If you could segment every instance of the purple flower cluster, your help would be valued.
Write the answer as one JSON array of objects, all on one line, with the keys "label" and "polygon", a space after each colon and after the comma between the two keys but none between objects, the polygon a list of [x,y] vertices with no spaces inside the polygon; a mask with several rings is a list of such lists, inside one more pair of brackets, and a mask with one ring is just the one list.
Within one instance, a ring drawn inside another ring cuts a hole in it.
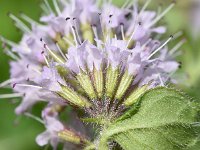
[{"label": "purple flower cluster", "polygon": [[[8,55],[14,60],[10,62],[10,79],[1,84],[0,87],[12,85],[14,94],[8,94],[0,96],[3,98],[22,97],[22,102],[16,109],[16,114],[26,114],[34,104],[40,101],[46,101],[47,107],[42,110],[42,123],[46,126],[46,131],[39,135],[36,139],[37,143],[41,146],[45,145],[49,142],[55,149],[62,137],[73,143],[84,143],[86,139],[71,130],[68,131],[67,125],[59,117],[63,112],[62,110],[69,106],[85,110],[85,115],[98,118],[106,117],[110,122],[122,114],[123,111],[127,109],[136,102],[138,97],[142,95],[147,90],[159,86],[164,86],[172,81],[172,76],[178,68],[180,64],[175,61],[174,57],[177,53],[178,45],[169,51],[166,44],[174,38],[171,36],[166,40],[162,40],[162,34],[166,32],[166,27],[158,25],[159,20],[174,6],[174,2],[162,12],[158,13],[154,11],[147,11],[146,8],[151,1],[148,0],[140,10],[137,3],[125,3],[122,7],[118,7],[108,2],[101,4],[93,0],[71,0],[70,2],[63,0],[57,1],[53,0],[55,10],[54,12],[47,1],[41,6],[44,10],[44,14],[40,19],[40,24],[22,13],[21,18],[31,24],[31,29],[18,18],[12,14],[8,15],[14,20],[17,27],[23,31],[24,35],[19,43],[15,43],[6,39],[1,37]],[[114,101],[110,111],[106,111],[110,105],[110,101]],[[73,137],[71,140],[67,135]],[[118,106],[114,105],[120,103],[121,105]]]}]

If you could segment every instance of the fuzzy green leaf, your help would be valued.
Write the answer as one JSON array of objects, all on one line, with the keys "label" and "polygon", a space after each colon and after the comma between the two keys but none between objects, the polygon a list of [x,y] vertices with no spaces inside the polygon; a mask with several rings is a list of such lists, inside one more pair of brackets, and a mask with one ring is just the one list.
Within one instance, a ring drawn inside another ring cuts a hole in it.
[{"label": "fuzzy green leaf", "polygon": [[183,94],[174,90],[161,87],[149,91],[144,94],[139,100],[137,111],[133,113],[132,112],[128,118],[127,116],[120,120],[114,123],[103,132],[99,145],[100,149],[108,149],[107,143],[110,141],[114,141],[118,143],[123,149],[128,150],[150,150],[154,149],[165,150],[180,150],[184,149],[193,150],[194,147],[198,140],[198,136],[200,135],[200,126],[198,125],[199,119],[199,104],[193,101],[189,98]]}]

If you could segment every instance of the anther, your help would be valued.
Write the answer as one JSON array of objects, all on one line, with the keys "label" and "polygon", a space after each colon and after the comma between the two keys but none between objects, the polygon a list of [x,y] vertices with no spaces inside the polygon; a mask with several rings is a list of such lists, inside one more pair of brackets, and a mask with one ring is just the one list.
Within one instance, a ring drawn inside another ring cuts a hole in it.
[{"label": "anther", "polygon": [[148,58],[149,59],[155,54],[158,52],[172,40],[173,36],[172,34],[169,39],[168,37],[168,40],[165,42],[151,54]]},{"label": "anther", "polygon": [[92,27],[97,27],[97,25],[95,24],[93,24]]},{"label": "anther", "polygon": [[114,15],[110,14],[109,17],[110,18]]},{"label": "anther", "polygon": [[70,20],[70,17],[68,17],[65,19],[66,21]]},{"label": "anther", "polygon": [[124,22],[123,24],[121,21],[120,26],[124,26]]},{"label": "anther", "polygon": [[15,88],[17,84],[18,83],[14,83],[12,87]]},{"label": "anther", "polygon": [[43,45],[46,50],[47,46],[47,45],[45,44]]},{"label": "anther", "polygon": [[75,26],[72,26],[72,29],[75,30]]},{"label": "anther", "polygon": [[131,17],[131,13],[127,13],[126,15],[125,13],[125,18],[128,19]]}]

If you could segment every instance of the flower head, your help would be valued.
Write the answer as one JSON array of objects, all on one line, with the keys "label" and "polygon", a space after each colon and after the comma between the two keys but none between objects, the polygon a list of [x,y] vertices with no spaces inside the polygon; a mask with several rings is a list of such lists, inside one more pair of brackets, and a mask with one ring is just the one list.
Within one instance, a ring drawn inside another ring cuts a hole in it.
[{"label": "flower head", "polygon": [[[12,50],[7,50],[13,58],[18,58],[11,62],[11,79],[1,85],[3,86],[12,83],[15,92],[22,94],[23,101],[16,110],[17,115],[23,113],[33,105],[39,101],[45,101],[49,104],[42,112],[42,117],[46,130],[35,139],[40,146],[46,145],[49,141],[54,148],[62,139],[77,144],[88,144],[88,138],[68,129],[59,119],[61,111],[68,106],[84,110],[84,116],[89,117],[90,122],[97,122],[104,127],[109,125],[133,105],[137,102],[138,98],[149,89],[164,85],[171,80],[171,75],[178,69],[179,65],[173,58],[172,55],[176,51],[176,47],[173,51],[167,52],[166,44],[174,38],[171,36],[166,40],[156,39],[152,33],[160,36],[167,31],[165,26],[157,26],[157,22],[174,6],[173,2],[162,14],[157,14],[153,11],[147,11],[146,8],[151,0],[148,0],[140,11],[136,4],[119,7],[115,6],[110,3],[104,2],[102,6],[98,6],[95,0],[75,0],[68,3],[63,0],[59,3],[55,0],[53,0],[55,11],[52,10],[47,0],[43,6],[48,14],[44,15],[40,19],[44,24],[37,23],[24,15],[20,16],[33,25],[31,29],[21,22],[22,21],[10,13],[10,17],[16,21],[16,23],[24,33],[24,35],[19,45],[3,38],[2,41]],[[60,109],[53,109],[58,105]]]}]

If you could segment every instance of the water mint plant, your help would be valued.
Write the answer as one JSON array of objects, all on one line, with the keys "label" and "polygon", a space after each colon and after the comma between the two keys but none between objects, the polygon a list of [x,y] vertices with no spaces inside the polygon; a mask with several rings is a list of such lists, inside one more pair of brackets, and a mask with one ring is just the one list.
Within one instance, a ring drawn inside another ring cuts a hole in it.
[{"label": "water mint plant", "polygon": [[[109,1],[79,0],[52,0],[53,8],[50,4],[48,0],[44,0],[44,4],[41,5],[44,12],[38,23],[22,13],[19,18],[9,12],[8,16],[14,21],[16,26],[24,33],[20,43],[15,43],[2,37],[1,38],[6,53],[13,59],[10,63],[10,79],[0,84],[1,87],[6,87],[11,85],[14,93],[10,94],[0,95],[0,98],[12,98],[21,97],[22,101],[15,111],[18,115],[24,114],[35,119],[40,122],[45,126],[46,130],[35,138],[38,145],[43,146],[49,144],[55,149],[61,144],[64,149],[79,149],[92,150],[121,149],[128,150],[159,149],[163,150],[168,149],[172,150],[185,149],[198,149],[200,130],[199,121],[199,103],[180,92],[167,86],[171,83],[176,83],[176,79],[172,77],[181,64],[174,59],[180,53],[178,50],[183,42],[182,40],[170,50],[167,46],[168,43],[179,36],[179,33],[166,39],[162,36],[166,31],[166,26],[160,24],[159,22],[165,15],[176,4],[173,1],[167,8],[162,11],[152,11],[146,10],[151,0],[147,0],[141,8],[136,1],[127,1],[120,7],[114,5]],[[30,112],[33,105],[41,101],[45,101],[47,105],[41,112],[41,117],[35,116]],[[61,116],[66,113],[66,110],[70,111],[69,117],[75,124],[73,125]],[[29,23],[29,26],[23,22]]]}]

